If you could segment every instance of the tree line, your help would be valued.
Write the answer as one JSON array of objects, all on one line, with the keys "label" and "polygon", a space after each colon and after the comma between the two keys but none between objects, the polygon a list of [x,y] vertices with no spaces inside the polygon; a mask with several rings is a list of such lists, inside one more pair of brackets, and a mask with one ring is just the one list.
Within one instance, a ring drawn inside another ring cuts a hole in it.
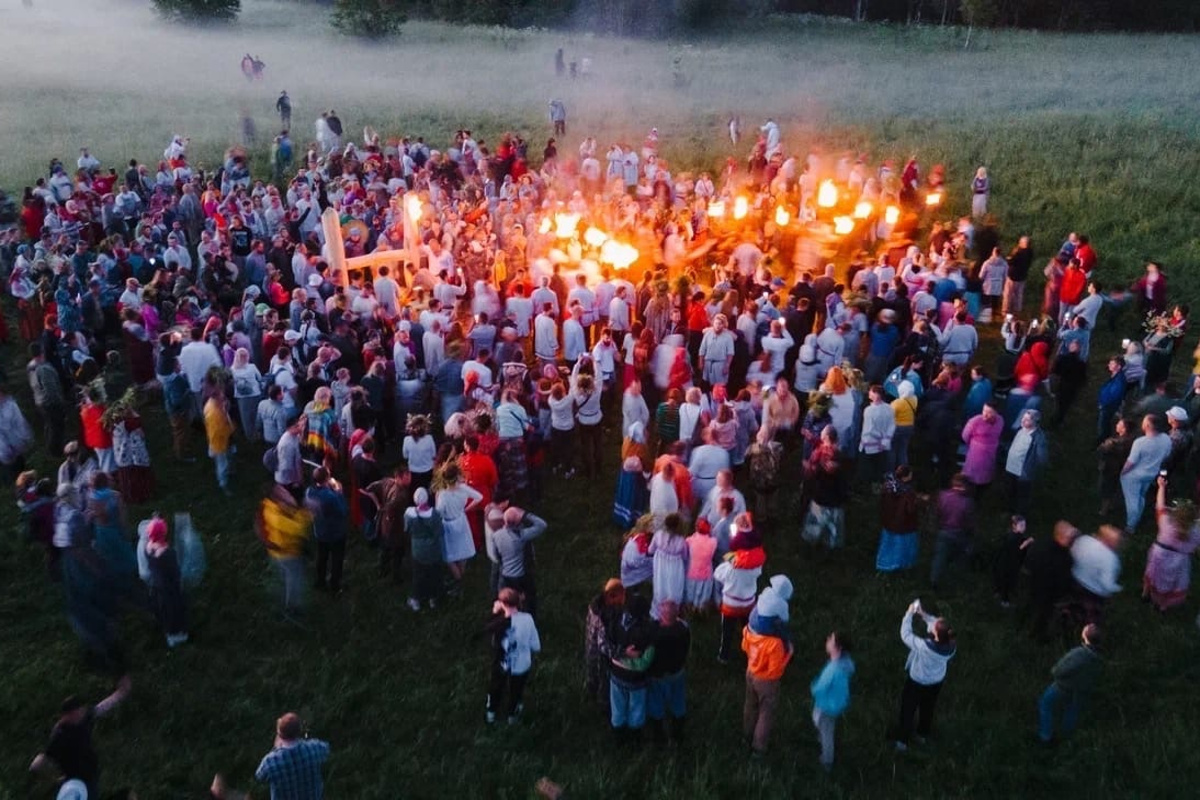
[{"label": "tree line", "polygon": [[[331,7],[331,24],[348,34],[372,37],[395,35],[408,17],[519,28],[536,27],[593,31],[597,33],[641,37],[657,37],[714,27],[746,18],[773,13],[805,13],[844,17],[863,22],[870,21],[1074,31],[1157,31],[1194,32],[1200,28],[1200,0],[469,0],[307,0]],[[164,17],[183,21],[234,20],[241,9],[241,0],[152,0]]]}]

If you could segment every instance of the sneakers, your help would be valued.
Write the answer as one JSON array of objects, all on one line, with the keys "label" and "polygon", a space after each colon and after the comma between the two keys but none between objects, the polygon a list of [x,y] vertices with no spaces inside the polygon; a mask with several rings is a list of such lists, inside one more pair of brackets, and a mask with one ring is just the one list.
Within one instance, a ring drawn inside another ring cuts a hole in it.
[{"label": "sneakers", "polygon": [[421,611],[421,606],[419,602],[414,598],[410,597],[407,601],[407,605],[412,611],[417,612]]}]

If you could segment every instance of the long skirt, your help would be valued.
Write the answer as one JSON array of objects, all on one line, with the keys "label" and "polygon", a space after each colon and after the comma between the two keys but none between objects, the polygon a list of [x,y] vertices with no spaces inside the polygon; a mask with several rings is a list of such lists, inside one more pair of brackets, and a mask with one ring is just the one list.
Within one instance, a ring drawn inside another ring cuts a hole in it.
[{"label": "long skirt", "polygon": [[525,442],[519,437],[501,439],[495,453],[499,476],[498,497],[504,499],[511,499],[518,492],[528,487],[529,481]]},{"label": "long skirt", "polygon": [[699,609],[706,607],[712,603],[714,596],[714,579],[697,580],[688,578],[685,582],[684,603]]},{"label": "long skirt", "polygon": [[244,435],[248,441],[254,441],[256,437],[257,417],[257,408],[262,398],[260,394],[248,397],[241,397],[236,399],[239,417],[242,425]]},{"label": "long skirt", "polygon": [[1143,592],[1157,608],[1164,610],[1181,605],[1186,601],[1190,582],[1191,554],[1168,549],[1156,542],[1150,547],[1143,579]]},{"label": "long skirt", "polygon": [[678,604],[683,603],[686,580],[686,565],[683,557],[669,555],[661,552],[654,555],[653,588],[653,602],[650,615],[657,620],[659,605],[666,600],[671,600]]},{"label": "long skirt", "polygon": [[446,563],[450,563],[469,560],[474,557],[476,551],[470,525],[466,516],[462,515],[452,520],[444,521],[443,555]]},{"label": "long skirt", "polygon": [[619,527],[626,529],[630,528],[646,511],[648,507],[648,489],[641,473],[622,470],[618,478],[612,516],[613,523]]},{"label": "long skirt", "polygon": [[883,528],[876,556],[876,569],[881,572],[888,572],[907,569],[915,565],[918,551],[918,536],[916,532],[896,532]]}]

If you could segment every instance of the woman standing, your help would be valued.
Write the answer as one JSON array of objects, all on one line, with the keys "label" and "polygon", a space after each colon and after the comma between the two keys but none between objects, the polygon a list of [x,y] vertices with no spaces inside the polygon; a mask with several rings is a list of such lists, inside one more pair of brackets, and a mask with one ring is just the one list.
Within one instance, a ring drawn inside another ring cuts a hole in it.
[{"label": "woman standing", "polygon": [[1003,417],[996,412],[990,401],[984,404],[981,413],[969,419],[963,429],[962,439],[966,444],[966,455],[962,472],[974,487],[976,501],[980,499],[984,491],[993,480],[996,466],[996,457],[1004,427]]},{"label": "woman standing", "polygon": [[1191,560],[1194,553],[1200,546],[1200,528],[1196,527],[1196,506],[1187,501],[1167,506],[1167,479],[1160,476],[1157,480],[1156,514],[1158,522],[1158,534],[1149,551],[1143,579],[1142,599],[1152,603],[1162,613],[1185,602],[1190,584]]},{"label": "woman standing", "polygon": [[461,580],[463,573],[463,565],[474,556],[476,551],[467,515],[479,505],[483,498],[481,493],[462,481],[461,472],[457,464],[451,464],[444,471],[443,478],[447,487],[437,493],[435,506],[442,519],[444,530],[443,557],[454,579]]},{"label": "woman standing", "polygon": [[131,378],[136,386],[141,386],[151,382],[155,379],[153,346],[148,332],[143,322],[141,312],[132,308],[125,308],[122,313],[122,332],[125,343]]},{"label": "woman standing", "polygon": [[424,602],[431,609],[435,608],[437,598],[441,590],[442,565],[445,542],[445,531],[441,514],[430,504],[428,490],[419,486],[413,493],[413,506],[405,510],[403,518],[404,533],[411,543],[412,577],[412,591],[407,604],[412,611],[420,611]]},{"label": "woman standing", "polygon": [[601,461],[601,433],[602,409],[601,405],[602,393],[593,376],[582,372],[575,379],[575,386],[570,396],[573,400],[578,431],[579,444],[581,453],[582,469],[586,477],[594,479],[599,476]]},{"label": "woman standing", "polygon": [[885,477],[880,512],[882,530],[876,557],[876,569],[880,572],[890,572],[908,569],[916,564],[919,540],[919,497],[912,488],[912,471],[908,466],[902,465]]},{"label": "woman standing", "polygon": [[531,427],[530,419],[524,407],[519,401],[516,389],[505,389],[502,401],[496,410],[495,418],[499,442],[496,451],[496,463],[500,478],[497,496],[502,499],[513,499],[529,486],[528,466],[524,436]]},{"label": "woman standing", "polygon": [[231,371],[234,388],[234,394],[244,434],[249,442],[256,439],[257,408],[262,398],[262,376],[258,368],[251,361],[249,351],[245,348],[238,348],[235,353]]},{"label": "woman standing", "polygon": [[662,521],[662,526],[653,536],[648,552],[653,558],[653,597],[651,615],[657,620],[659,607],[662,602],[669,600],[682,606],[686,582],[688,548],[684,530],[683,518],[678,514],[670,514]]},{"label": "woman standing", "polygon": [[983,218],[987,213],[988,202],[990,195],[990,182],[986,167],[979,166],[972,182],[972,217],[977,220]]},{"label": "woman standing", "polygon": [[458,467],[466,484],[481,495],[481,500],[476,503],[466,512],[471,529],[476,551],[484,546],[484,511],[491,503],[499,480],[495,464],[491,457],[481,451],[479,436],[470,433],[463,440],[464,453],[458,458]]},{"label": "woman standing", "polygon": [[1132,433],[1132,423],[1124,417],[1117,417],[1114,428],[1114,435],[1108,437],[1097,448],[1098,469],[1099,473],[1098,494],[1101,499],[1099,512],[1104,517],[1113,509],[1114,499],[1120,495],[1120,482],[1122,467],[1128,459],[1134,440]]},{"label": "woman standing", "polygon": [[622,467],[617,483],[613,509],[613,521],[619,528],[628,529],[646,512],[649,499],[647,476],[652,465],[645,444],[645,434],[641,422],[635,422],[629,430],[622,448]]},{"label": "woman standing", "polygon": [[96,472],[91,477],[91,486],[87,496],[85,514],[92,527],[93,547],[114,575],[121,583],[137,574],[137,560],[136,553],[125,534],[127,523],[125,509],[121,494],[110,487],[109,477],[104,473]]},{"label": "woman standing", "polygon": [[402,456],[406,461],[411,477],[411,485],[414,489],[419,487],[428,489],[431,485],[437,452],[436,444],[430,432],[430,421],[428,415],[409,415],[406,434],[402,446]]},{"label": "woman standing", "polygon": [[607,713],[609,702],[609,671],[610,655],[609,631],[619,622],[625,603],[625,588],[619,579],[613,578],[607,581],[602,592],[595,596],[588,605],[585,627],[585,645],[584,649],[585,671],[585,694]]},{"label": "woman standing", "polygon": [[305,447],[309,455],[329,468],[336,461],[339,445],[340,433],[331,389],[325,385],[315,390],[312,401],[306,405],[303,412],[307,420],[307,428]]},{"label": "woman standing", "polygon": [[145,549],[150,576],[149,583],[152,600],[169,648],[173,648],[188,641],[187,617],[179,563],[174,550],[169,544],[167,525],[163,519],[156,517],[149,524]]},{"label": "woman standing", "polygon": [[146,502],[153,495],[155,487],[155,476],[150,464],[150,458],[141,417],[136,410],[136,395],[131,388],[122,398],[109,409],[108,420],[112,432],[114,457],[117,468],[117,484],[123,497],[129,502],[136,504]]}]

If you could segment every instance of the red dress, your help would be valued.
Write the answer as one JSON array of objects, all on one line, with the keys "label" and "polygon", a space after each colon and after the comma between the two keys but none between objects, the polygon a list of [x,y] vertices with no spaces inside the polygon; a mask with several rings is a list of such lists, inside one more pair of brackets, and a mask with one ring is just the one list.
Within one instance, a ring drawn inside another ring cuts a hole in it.
[{"label": "red dress", "polygon": [[483,547],[483,534],[484,510],[492,501],[494,491],[499,479],[496,467],[491,457],[477,451],[461,455],[458,460],[464,482],[484,496],[467,515],[477,551]]}]

